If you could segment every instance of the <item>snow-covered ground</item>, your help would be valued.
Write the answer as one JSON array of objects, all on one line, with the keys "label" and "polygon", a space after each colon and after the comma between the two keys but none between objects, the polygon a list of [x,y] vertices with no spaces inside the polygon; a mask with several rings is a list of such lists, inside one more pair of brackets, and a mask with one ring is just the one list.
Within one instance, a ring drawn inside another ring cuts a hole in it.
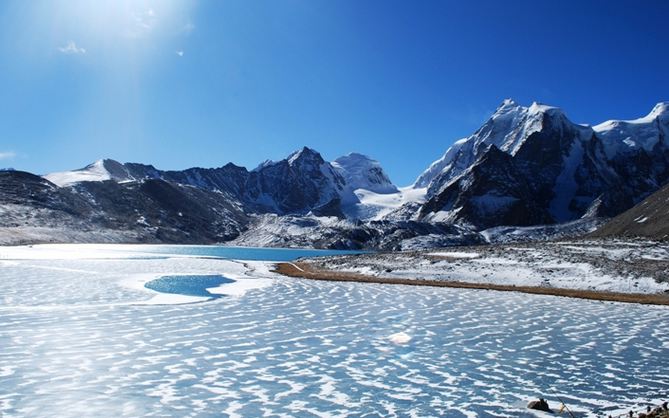
[{"label": "snow-covered ground", "polygon": [[348,256],[339,256],[317,263],[326,269],[393,278],[438,280],[522,286],[537,286],[628,293],[657,293],[669,291],[669,244],[646,242],[600,241],[575,241],[570,242],[496,245],[454,250],[370,254],[352,257]]},{"label": "snow-covered ground", "polygon": [[381,193],[361,188],[354,190],[354,193],[358,200],[355,204],[344,206],[344,210],[348,216],[354,219],[367,220],[379,220],[383,219],[394,211],[400,209],[403,205],[413,203],[417,204],[425,202],[426,188],[403,187],[389,192],[388,191]]},{"label": "snow-covered ground", "polygon": [[251,227],[236,239],[226,244],[236,246],[269,247],[312,247],[321,237],[326,230],[327,232],[353,228],[354,224],[350,221],[340,219],[336,217],[316,216],[311,215],[303,216],[280,216],[272,214],[265,214],[254,217],[254,222]]},{"label": "snow-covered ground", "polygon": [[106,229],[92,226],[87,220],[67,213],[17,204],[5,204],[0,206],[0,219],[4,220],[0,228],[0,245],[19,245],[27,243],[46,242],[130,242],[138,241],[139,236],[138,232]]},{"label": "snow-covered ground", "polygon": [[[365,416],[532,417],[525,404],[541,395],[557,408],[559,395],[579,417],[615,415],[657,403],[659,394],[667,394],[669,310],[665,307],[598,302],[506,292],[313,281],[274,276],[267,263],[173,255],[147,246],[47,246],[0,248],[0,413],[3,417],[272,416]],[[141,286],[147,279],[165,275],[222,275],[255,288],[233,290],[234,282],[210,290],[231,296],[190,303],[176,298],[155,301],[157,293]],[[467,252],[439,255],[466,262],[482,259]],[[611,254],[616,260],[645,247]],[[662,248],[646,254],[652,259],[664,257]]]}]

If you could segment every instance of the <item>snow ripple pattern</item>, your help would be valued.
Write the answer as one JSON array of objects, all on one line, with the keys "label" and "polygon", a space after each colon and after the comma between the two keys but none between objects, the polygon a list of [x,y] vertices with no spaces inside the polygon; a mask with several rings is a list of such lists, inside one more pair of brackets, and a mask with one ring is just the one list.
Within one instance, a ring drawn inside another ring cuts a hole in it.
[{"label": "snow ripple pattern", "polygon": [[[542,395],[557,406],[549,386],[580,416],[599,416],[652,401],[668,390],[669,309],[661,307],[595,302],[554,297],[472,290],[322,282],[277,278],[272,285],[250,291],[239,297],[226,297],[199,303],[164,305],[141,304],[152,296],[148,291],[124,287],[119,283],[132,274],[179,273],[222,274],[242,267],[238,262],[196,259],[136,260],[28,260],[2,264],[0,273],[0,416],[13,417],[151,416],[155,417],[288,416],[437,416],[460,417],[491,416],[532,416],[524,407],[527,401]],[[249,266],[267,278],[270,273],[258,263]]]}]

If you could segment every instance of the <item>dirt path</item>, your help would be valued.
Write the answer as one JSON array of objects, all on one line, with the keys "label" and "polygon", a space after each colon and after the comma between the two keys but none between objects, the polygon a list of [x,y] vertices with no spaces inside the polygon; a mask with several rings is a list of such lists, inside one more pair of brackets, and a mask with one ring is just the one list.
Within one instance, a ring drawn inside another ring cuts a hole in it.
[{"label": "dirt path", "polygon": [[278,263],[275,272],[291,277],[297,277],[315,280],[343,282],[377,283],[384,284],[441,287],[520,292],[534,294],[549,295],[594,300],[659,305],[669,305],[669,295],[657,294],[621,293],[546,287],[520,286],[437,280],[415,279],[407,279],[371,276],[361,274],[318,269],[308,262],[298,262],[294,263]]}]

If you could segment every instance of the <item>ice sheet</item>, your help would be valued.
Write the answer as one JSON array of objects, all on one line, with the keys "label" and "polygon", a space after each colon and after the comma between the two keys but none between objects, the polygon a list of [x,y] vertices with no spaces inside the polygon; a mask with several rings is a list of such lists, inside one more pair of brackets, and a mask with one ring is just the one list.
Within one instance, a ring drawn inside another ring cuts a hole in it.
[{"label": "ice sheet", "polygon": [[[273,276],[268,263],[179,257],[162,259],[104,258],[43,258],[38,248],[36,258],[25,257],[0,265],[0,412],[4,417],[159,416],[263,415],[282,416],[533,416],[525,409],[526,401],[543,395],[556,407],[555,391],[579,416],[594,417],[643,408],[669,389],[665,376],[669,363],[665,354],[668,344],[669,310],[663,307],[597,302],[515,293],[312,281]],[[272,283],[236,296],[185,304],[148,304],[156,295],[142,284],[159,274],[220,274],[243,283]]]}]

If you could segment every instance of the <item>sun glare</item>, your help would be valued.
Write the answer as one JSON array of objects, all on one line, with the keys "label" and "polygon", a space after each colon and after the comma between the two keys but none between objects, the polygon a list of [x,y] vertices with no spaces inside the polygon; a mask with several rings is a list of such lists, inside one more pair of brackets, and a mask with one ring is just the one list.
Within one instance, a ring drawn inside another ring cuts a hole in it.
[{"label": "sun glare", "polygon": [[25,2],[16,13],[24,22],[15,23],[26,28],[24,37],[31,36],[33,42],[43,46],[47,44],[51,46],[50,50],[67,54],[107,54],[111,52],[121,52],[125,49],[155,44],[191,32],[194,26],[190,18],[192,2],[183,1],[128,0],[106,1],[96,1],[76,0],[72,1],[56,0],[39,2]]}]

